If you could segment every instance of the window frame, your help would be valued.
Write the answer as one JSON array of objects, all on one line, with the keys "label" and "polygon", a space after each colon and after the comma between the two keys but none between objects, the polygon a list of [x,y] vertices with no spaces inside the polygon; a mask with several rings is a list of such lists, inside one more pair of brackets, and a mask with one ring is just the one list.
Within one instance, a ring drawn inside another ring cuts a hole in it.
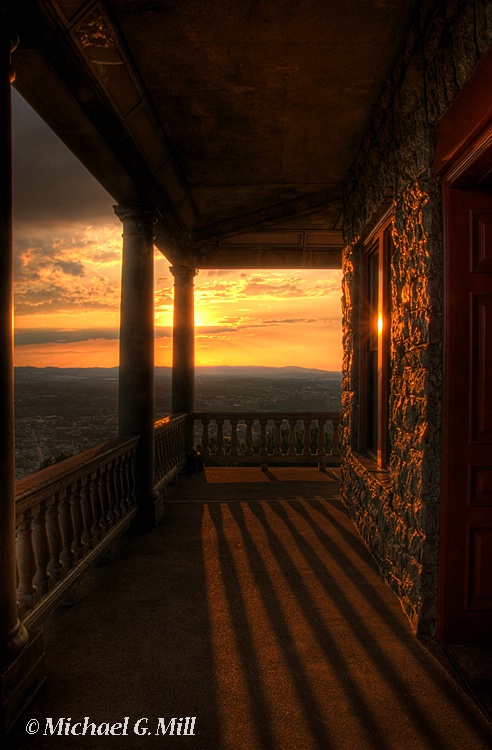
[{"label": "window frame", "polygon": [[361,328],[360,343],[361,347],[360,378],[360,415],[359,450],[376,461],[378,468],[384,469],[388,467],[390,454],[389,421],[391,321],[391,259],[394,246],[392,236],[392,216],[386,214],[366,240],[362,248],[361,261]]}]

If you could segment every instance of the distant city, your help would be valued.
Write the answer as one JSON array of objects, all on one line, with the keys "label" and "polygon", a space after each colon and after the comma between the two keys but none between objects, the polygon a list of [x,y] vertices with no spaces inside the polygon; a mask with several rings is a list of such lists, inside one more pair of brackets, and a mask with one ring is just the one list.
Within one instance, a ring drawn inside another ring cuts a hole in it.
[{"label": "distant city", "polygon": [[[36,471],[42,466],[63,456],[73,455],[114,437],[117,433],[118,368],[45,368],[15,367],[15,402],[16,478],[19,479]],[[195,407],[197,411],[339,411],[341,400],[341,373],[295,367],[274,368],[266,367],[223,367],[196,367],[196,392]],[[155,371],[155,419],[171,413],[171,369],[159,367]]]}]

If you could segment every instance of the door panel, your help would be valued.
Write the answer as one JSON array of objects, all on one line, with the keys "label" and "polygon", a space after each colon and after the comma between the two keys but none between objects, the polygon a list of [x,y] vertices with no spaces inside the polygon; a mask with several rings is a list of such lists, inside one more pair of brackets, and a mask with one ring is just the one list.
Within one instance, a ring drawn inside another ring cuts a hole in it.
[{"label": "door panel", "polygon": [[492,191],[448,188],[444,196],[445,220],[444,368],[442,425],[443,429],[438,637],[445,642],[477,642],[492,639],[492,309]]}]

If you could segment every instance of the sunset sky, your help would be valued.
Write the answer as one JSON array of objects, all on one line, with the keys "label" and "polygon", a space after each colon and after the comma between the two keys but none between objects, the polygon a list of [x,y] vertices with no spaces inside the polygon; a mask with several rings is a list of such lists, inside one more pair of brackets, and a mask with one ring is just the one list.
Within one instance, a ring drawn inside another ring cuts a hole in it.
[{"label": "sunset sky", "polygon": [[[14,91],[13,95],[15,306],[15,366],[108,367],[118,365],[118,345],[122,226],[111,208],[114,202],[50,130]],[[245,271],[201,270],[195,280],[196,365],[235,365],[298,366],[331,370],[341,370],[341,271]],[[167,259],[155,251],[156,365],[171,365],[173,280]]]}]

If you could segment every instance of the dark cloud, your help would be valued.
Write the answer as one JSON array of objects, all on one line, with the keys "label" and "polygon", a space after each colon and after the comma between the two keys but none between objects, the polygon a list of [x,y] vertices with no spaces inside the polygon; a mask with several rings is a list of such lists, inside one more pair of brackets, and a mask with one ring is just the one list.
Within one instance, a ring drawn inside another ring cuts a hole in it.
[{"label": "dark cloud", "polygon": [[239,326],[232,327],[230,326],[200,326],[195,329],[196,336],[206,336],[234,332],[239,330],[242,328]]},{"label": "dark cloud", "polygon": [[56,284],[44,284],[39,286],[27,284],[22,287],[17,286],[14,290],[15,308],[15,314],[19,316],[33,313],[62,311],[68,308],[73,304],[69,294],[65,288]]},{"label": "dark cloud", "polygon": [[155,334],[155,339],[168,338],[172,338],[173,332],[172,333],[172,328],[168,327],[156,326],[154,336]]},{"label": "dark cloud", "polygon": [[19,95],[13,90],[13,172],[14,216],[15,222],[43,224],[78,223],[95,223],[117,221],[112,209],[113,200],[70,151]]},{"label": "dark cloud", "polygon": [[230,323],[228,325],[216,326],[201,326],[196,328],[196,336],[206,337],[207,336],[228,333],[233,333],[268,327],[276,327],[284,325],[299,324],[308,324],[317,323],[316,319],[261,319],[244,322],[240,319],[229,318]]},{"label": "dark cloud", "polygon": [[103,276],[93,276],[87,284],[82,284],[80,276],[76,277],[60,274],[56,280],[42,279],[38,281],[31,280],[16,284],[14,289],[15,309],[15,314],[19,316],[30,314],[50,313],[72,311],[77,309],[90,310],[114,310],[118,305],[119,298],[118,289],[110,284]]},{"label": "dark cloud", "polygon": [[246,296],[259,296],[261,297],[266,295],[274,297],[302,297],[306,295],[306,291],[298,284],[289,282],[281,283],[274,283],[266,282],[258,278],[252,278],[244,287],[241,292]]},{"label": "dark cloud", "polygon": [[[231,273],[230,269],[211,269],[207,270],[200,270],[199,273],[205,277],[211,278],[230,275]],[[241,277],[243,277],[247,274],[241,274]]]},{"label": "dark cloud", "polygon": [[77,276],[84,276],[84,268],[82,263],[74,261],[69,261],[57,260],[53,265],[58,268],[68,275]]},{"label": "dark cloud", "polygon": [[288,319],[278,319],[264,320],[263,323],[265,325],[274,325],[295,324],[309,324],[318,322],[315,318],[307,319],[297,318],[295,319],[290,318]]},{"label": "dark cloud", "polygon": [[121,251],[108,250],[104,250],[96,249],[91,255],[91,259],[95,262],[103,263],[114,262],[121,262]]},{"label": "dark cloud", "polygon": [[119,338],[119,330],[116,328],[103,328],[71,329],[67,330],[51,328],[28,328],[24,329],[15,330],[15,346],[47,344],[52,343],[60,344],[71,343],[97,339],[114,340]]},{"label": "dark cloud", "polygon": [[[101,328],[73,329],[47,328],[25,328],[15,330],[15,346],[39,345],[44,344],[65,344],[96,340],[119,340],[119,328],[99,327]],[[155,332],[155,338],[168,338],[172,336],[172,332],[169,328],[161,327],[156,327]]]}]

